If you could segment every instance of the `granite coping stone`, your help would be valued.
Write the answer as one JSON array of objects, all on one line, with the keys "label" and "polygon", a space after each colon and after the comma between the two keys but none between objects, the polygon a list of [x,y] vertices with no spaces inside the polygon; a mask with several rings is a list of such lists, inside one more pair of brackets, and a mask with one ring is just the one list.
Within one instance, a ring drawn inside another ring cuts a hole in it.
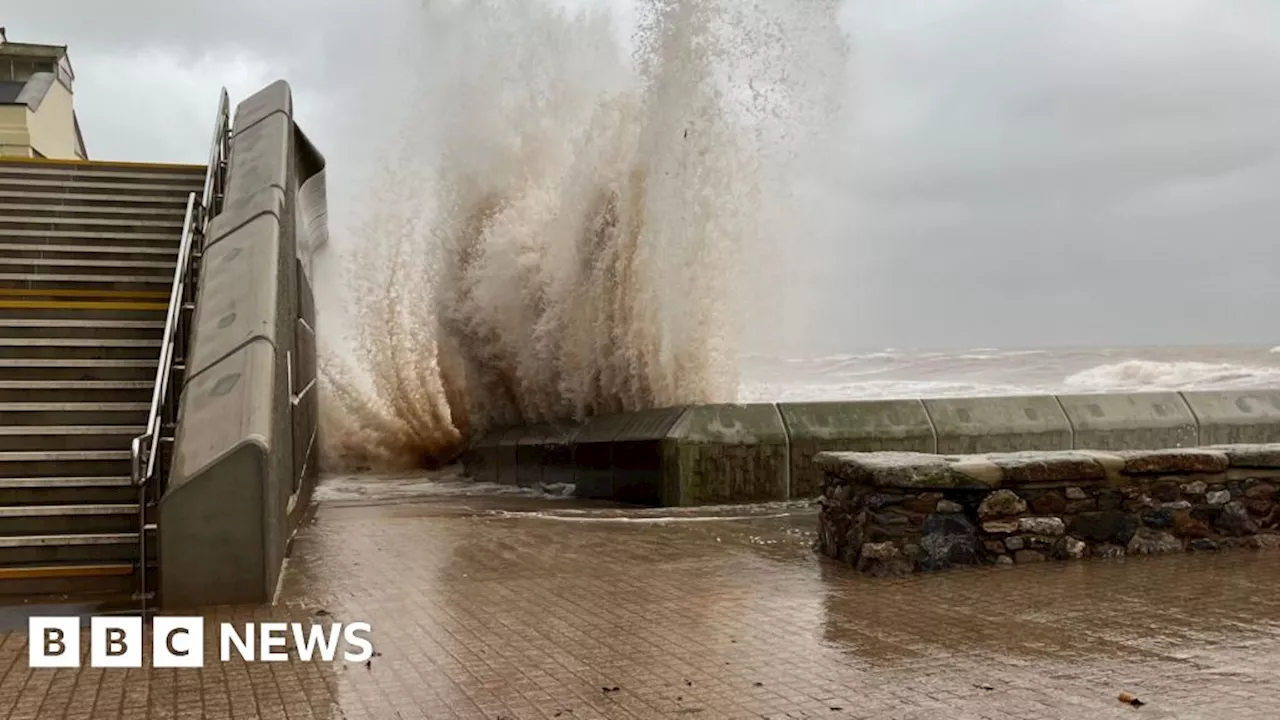
[{"label": "granite coping stone", "polygon": [[825,472],[851,481],[866,483],[882,487],[921,488],[973,488],[977,489],[998,487],[1002,479],[1002,472],[994,463],[982,456],[946,456],[912,452],[821,452],[813,460]]},{"label": "granite coping stone", "polygon": [[1207,449],[1223,453],[1232,467],[1274,469],[1280,468],[1280,442],[1270,444],[1252,444],[1218,445],[1209,446]]},{"label": "granite coping stone", "polygon": [[1152,450],[1114,451],[1041,451],[964,455],[942,455],[914,452],[822,452],[814,456],[814,463],[830,476],[873,486],[922,489],[970,488],[976,489],[1044,483],[1105,481],[1116,475],[1177,475],[1223,473],[1231,467],[1280,468],[1280,443]]},{"label": "granite coping stone", "polygon": [[1230,466],[1228,456],[1222,451],[1203,448],[1171,448],[1158,450],[1135,450],[1119,451],[1115,453],[1124,459],[1123,473],[1133,475],[1162,474],[1211,473],[1225,472]]}]

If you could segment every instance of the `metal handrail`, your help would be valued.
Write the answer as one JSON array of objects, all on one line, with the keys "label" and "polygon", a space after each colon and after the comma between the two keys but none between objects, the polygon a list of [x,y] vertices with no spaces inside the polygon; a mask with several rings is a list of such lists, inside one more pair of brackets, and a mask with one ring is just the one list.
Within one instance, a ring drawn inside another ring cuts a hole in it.
[{"label": "metal handrail", "polygon": [[201,198],[193,192],[188,197],[178,254],[165,322],[159,360],[145,432],[133,439],[131,446],[131,478],[138,493],[139,529],[139,598],[145,614],[148,594],[147,580],[148,566],[146,534],[148,500],[159,501],[165,479],[161,475],[161,445],[166,427],[176,426],[181,375],[185,372],[190,331],[188,313],[194,302],[198,266],[196,262],[203,254],[209,222],[221,209],[226,177],[226,164],[230,151],[230,118],[229,97],[224,87],[221,93]]}]

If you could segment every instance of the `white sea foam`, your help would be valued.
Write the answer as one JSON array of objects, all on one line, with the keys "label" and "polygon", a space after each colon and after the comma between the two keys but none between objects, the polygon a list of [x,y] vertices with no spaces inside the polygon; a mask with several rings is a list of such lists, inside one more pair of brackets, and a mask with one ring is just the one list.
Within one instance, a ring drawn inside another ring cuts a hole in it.
[{"label": "white sea foam", "polygon": [[1180,389],[1253,387],[1263,383],[1280,381],[1280,368],[1247,366],[1228,363],[1212,363],[1191,361],[1171,362],[1130,360],[1122,362],[1098,366],[1073,374],[1065,379],[1064,387],[1092,392],[1151,389],[1173,390]]}]

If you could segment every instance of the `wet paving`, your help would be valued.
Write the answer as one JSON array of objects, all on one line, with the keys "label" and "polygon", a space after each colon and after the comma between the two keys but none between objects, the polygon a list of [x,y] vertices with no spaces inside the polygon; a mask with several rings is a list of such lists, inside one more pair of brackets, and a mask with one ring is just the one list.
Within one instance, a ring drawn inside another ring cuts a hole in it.
[{"label": "wet paving", "polygon": [[[814,508],[793,504],[688,511],[630,510],[509,492],[477,494],[468,484],[399,480],[335,479],[325,484],[315,518],[298,534],[276,606],[221,608],[206,614],[213,621],[291,620],[371,623],[376,656],[367,665],[339,662],[220,663],[209,645],[204,669],[28,669],[25,633],[10,632],[0,645],[0,718],[480,718],[584,720],[598,718],[1275,718],[1280,708],[1280,553],[1252,552],[975,569],[896,580],[868,580],[811,552]],[[1141,708],[1118,702],[1121,692],[1139,698]]]}]

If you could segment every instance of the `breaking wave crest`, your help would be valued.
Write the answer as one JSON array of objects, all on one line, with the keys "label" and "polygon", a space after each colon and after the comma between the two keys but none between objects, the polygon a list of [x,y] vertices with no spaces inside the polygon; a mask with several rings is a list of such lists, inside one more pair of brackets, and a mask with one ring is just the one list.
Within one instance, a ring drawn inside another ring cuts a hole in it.
[{"label": "breaking wave crest", "polygon": [[738,328],[749,271],[742,259],[766,263],[776,244],[767,239],[791,211],[781,199],[785,170],[837,115],[846,50],[833,0],[739,2],[735,0],[638,0],[639,16],[629,55],[610,16],[596,12],[566,13],[545,0],[492,0],[474,3],[425,5],[422,28],[423,75],[415,89],[413,118],[374,192],[370,213],[352,251],[342,257],[350,327],[335,329],[321,321],[322,334],[345,332],[343,342],[325,342],[321,350],[323,453],[329,469],[435,466],[453,459],[471,435],[492,427],[691,402],[732,402],[738,392]]},{"label": "breaking wave crest", "polygon": [[1280,368],[1250,366],[1228,363],[1214,363],[1190,361],[1166,362],[1139,360],[1130,360],[1122,362],[1098,366],[1074,374],[1064,379],[1065,388],[1092,392],[1155,389],[1161,390],[1251,388],[1280,379]]}]

